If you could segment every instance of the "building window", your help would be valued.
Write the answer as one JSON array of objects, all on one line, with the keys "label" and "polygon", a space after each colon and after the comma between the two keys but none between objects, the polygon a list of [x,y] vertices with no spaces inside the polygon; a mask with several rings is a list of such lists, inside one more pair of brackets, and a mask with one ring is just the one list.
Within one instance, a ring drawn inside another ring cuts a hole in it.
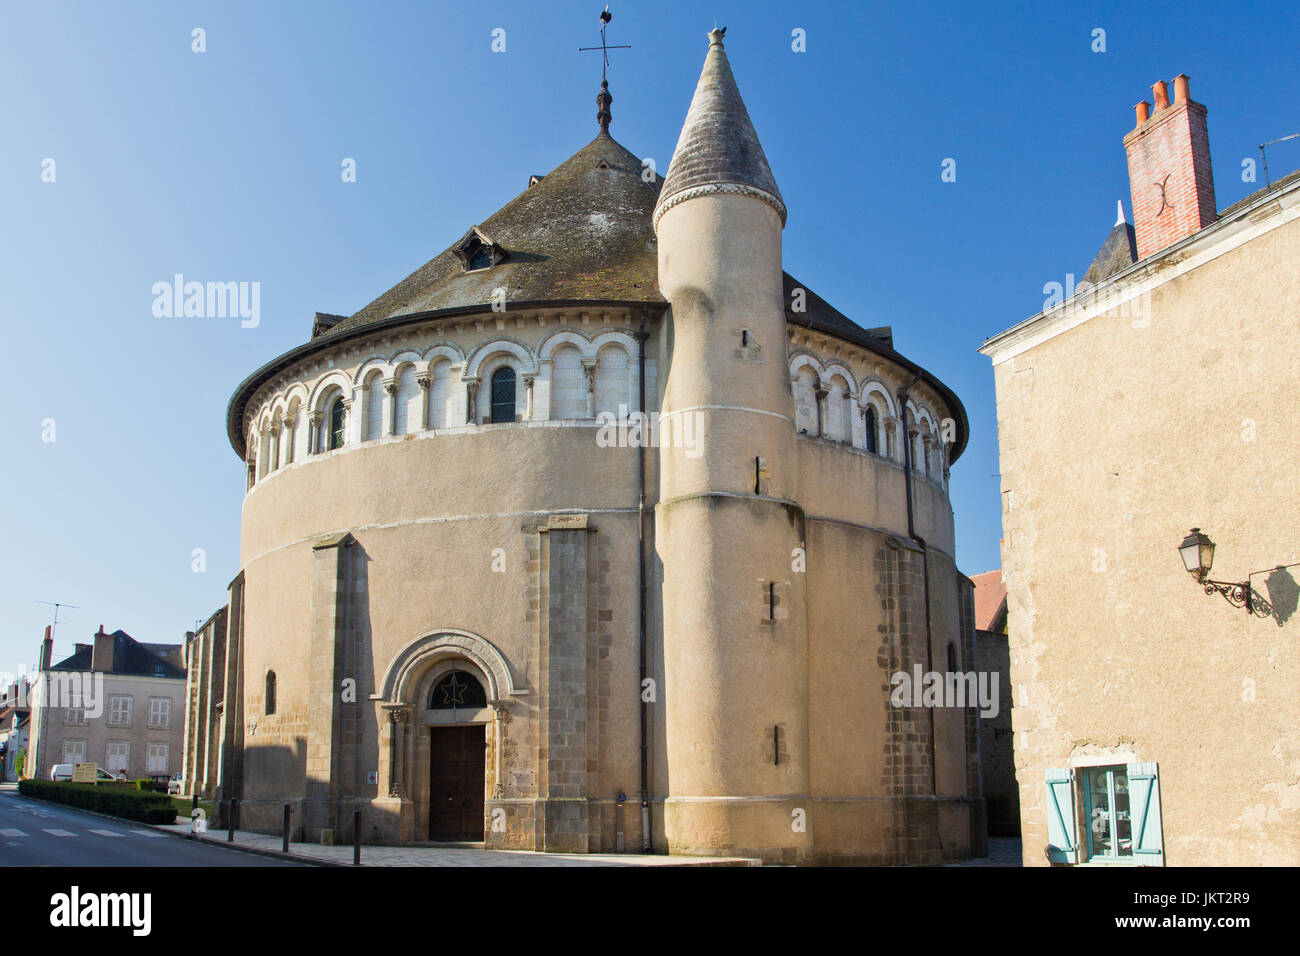
[{"label": "building window", "polygon": [[87,724],[83,699],[80,692],[70,692],[68,705],[65,710],[64,721],[65,725],[74,726],[83,726]]},{"label": "building window", "polygon": [[80,763],[85,762],[87,741],[83,739],[65,739],[63,747],[63,762],[72,763]]},{"label": "building window", "polygon": [[470,674],[463,671],[454,670],[438,681],[430,694],[429,709],[479,709],[487,706],[486,694],[480,682]]},{"label": "building window", "polygon": [[1046,770],[1047,798],[1048,849],[1049,861],[1057,863],[1127,863],[1141,865],[1164,865],[1161,815],[1157,764],[1152,763]]},{"label": "building window", "polygon": [[110,696],[109,725],[116,727],[127,727],[131,725],[132,717],[132,698],[128,696]]},{"label": "building window", "polygon": [[1088,858],[1114,859],[1132,858],[1132,833],[1127,771],[1123,766],[1086,768],[1083,773],[1085,817],[1088,829]]},{"label": "building window", "polygon": [[171,702],[170,698],[156,698],[150,698],[148,724],[149,728],[170,729],[170,708]]},{"label": "building window", "polygon": [[327,450],[333,450],[342,447],[344,443],[346,410],[341,396],[333,400],[329,408],[327,442]]},{"label": "building window", "polygon": [[866,450],[871,453],[878,454],[878,417],[874,407],[868,407],[865,412],[865,432]]},{"label": "building window", "polygon": [[147,746],[147,760],[146,773],[151,774],[168,774],[170,770],[169,765],[169,746],[165,743],[150,742]]},{"label": "building window", "polygon": [[491,377],[491,423],[514,422],[516,405],[516,377],[514,369],[508,366],[496,370]]},{"label": "building window", "polygon": [[492,265],[491,256],[489,250],[486,246],[480,245],[469,255],[466,270],[471,271],[490,267]]},{"label": "building window", "polygon": [[115,774],[129,774],[130,764],[130,741],[108,741],[106,749],[106,758],[105,769],[109,772]]},{"label": "building window", "polygon": [[265,680],[265,689],[264,693],[265,711],[265,715],[272,715],[276,713],[276,677],[273,671],[268,671]]},{"label": "building window", "polygon": [[957,651],[955,643],[950,641],[947,647],[948,673],[954,674],[959,671],[959,663]]}]

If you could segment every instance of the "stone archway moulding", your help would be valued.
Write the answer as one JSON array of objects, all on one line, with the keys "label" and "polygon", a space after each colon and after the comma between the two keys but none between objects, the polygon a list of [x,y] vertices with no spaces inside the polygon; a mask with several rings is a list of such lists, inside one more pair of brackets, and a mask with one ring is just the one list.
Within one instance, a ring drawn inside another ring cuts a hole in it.
[{"label": "stone archway moulding", "polygon": [[394,703],[409,702],[415,690],[415,683],[428,665],[447,658],[462,658],[476,665],[486,677],[488,684],[486,689],[489,701],[502,701],[526,693],[515,687],[509,666],[505,658],[492,643],[471,632],[453,629],[439,629],[414,640],[397,655],[387,669],[379,689],[379,698]]}]

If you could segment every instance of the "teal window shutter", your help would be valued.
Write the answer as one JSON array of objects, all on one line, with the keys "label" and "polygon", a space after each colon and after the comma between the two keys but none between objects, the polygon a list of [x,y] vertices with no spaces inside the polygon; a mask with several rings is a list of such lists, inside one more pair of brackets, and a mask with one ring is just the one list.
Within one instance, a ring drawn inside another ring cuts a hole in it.
[{"label": "teal window shutter", "polygon": [[1049,861],[1055,863],[1078,863],[1078,850],[1073,770],[1065,769],[1048,769],[1045,773],[1047,795],[1048,851]]},{"label": "teal window shutter", "polygon": [[1157,763],[1128,764],[1129,801],[1132,830],[1132,845],[1134,861],[1142,865],[1164,866],[1158,771]]}]

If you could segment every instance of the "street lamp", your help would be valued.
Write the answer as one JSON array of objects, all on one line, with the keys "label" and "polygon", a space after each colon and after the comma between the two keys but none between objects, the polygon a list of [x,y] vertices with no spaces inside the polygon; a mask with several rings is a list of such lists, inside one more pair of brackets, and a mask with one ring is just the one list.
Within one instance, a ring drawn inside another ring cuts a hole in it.
[{"label": "street lamp", "polygon": [[1207,594],[1219,593],[1233,606],[1246,609],[1248,613],[1266,617],[1271,615],[1271,609],[1267,602],[1253,594],[1249,579],[1243,582],[1226,582],[1211,580],[1208,576],[1212,566],[1215,548],[1214,542],[1198,528],[1193,528],[1177,548],[1186,569],[1204,589]]},{"label": "street lamp", "polygon": [[1211,539],[1197,528],[1193,528],[1178,548],[1187,571],[1195,576],[1198,583],[1202,583],[1211,569],[1215,547]]}]

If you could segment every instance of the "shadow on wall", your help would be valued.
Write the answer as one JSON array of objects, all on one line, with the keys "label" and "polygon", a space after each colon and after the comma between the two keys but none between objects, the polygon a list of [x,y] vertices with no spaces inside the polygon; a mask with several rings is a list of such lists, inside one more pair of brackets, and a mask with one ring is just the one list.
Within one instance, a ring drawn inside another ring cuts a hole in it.
[{"label": "shadow on wall", "polygon": [[1279,566],[1270,572],[1264,583],[1272,609],[1272,616],[1279,627],[1283,626],[1295,613],[1300,602],[1300,586],[1286,567]]},{"label": "shadow on wall", "polygon": [[244,793],[240,800],[254,800],[280,798],[298,790],[306,773],[306,739],[296,738],[291,745],[258,743],[257,736],[247,738],[244,754]]}]

